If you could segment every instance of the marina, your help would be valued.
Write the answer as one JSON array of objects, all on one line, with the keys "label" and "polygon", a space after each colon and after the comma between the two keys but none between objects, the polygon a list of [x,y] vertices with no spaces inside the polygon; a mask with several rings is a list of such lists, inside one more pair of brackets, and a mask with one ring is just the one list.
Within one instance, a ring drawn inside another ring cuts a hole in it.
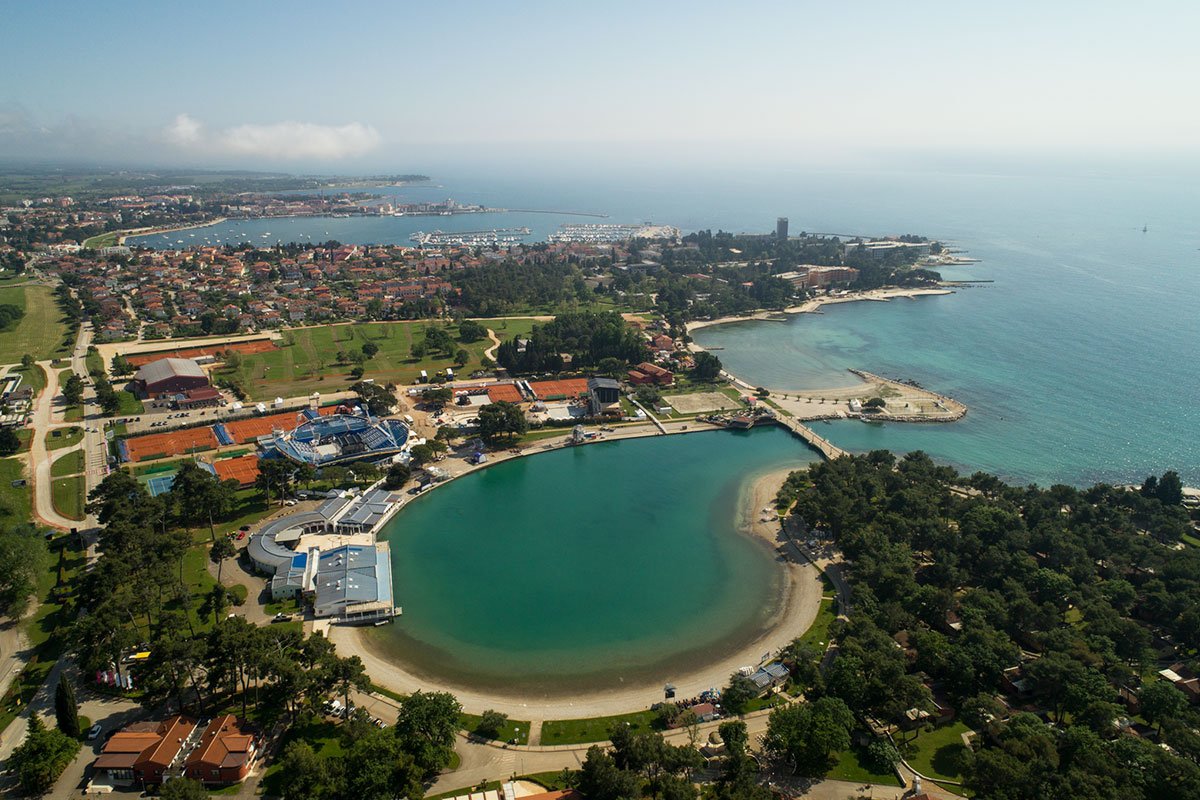
[{"label": "marina", "polygon": [[657,239],[677,239],[680,235],[680,230],[672,226],[656,225],[650,223],[636,224],[594,223],[565,223],[560,226],[561,230],[548,236],[548,241],[557,242],[612,243],[636,238]]},{"label": "marina", "polygon": [[421,231],[410,234],[409,239],[422,247],[431,246],[464,246],[471,247],[521,244],[531,233],[531,229],[525,225],[520,227],[448,232],[438,230],[428,233]]}]

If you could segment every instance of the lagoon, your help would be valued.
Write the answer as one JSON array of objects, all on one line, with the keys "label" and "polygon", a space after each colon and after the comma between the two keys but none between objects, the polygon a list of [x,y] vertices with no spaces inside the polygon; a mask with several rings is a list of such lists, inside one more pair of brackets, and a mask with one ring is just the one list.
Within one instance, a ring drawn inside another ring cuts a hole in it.
[{"label": "lagoon", "polygon": [[414,500],[384,530],[392,552],[395,597],[404,612],[393,625],[366,632],[370,646],[412,673],[443,685],[501,689],[551,695],[672,680],[733,653],[755,639],[776,608],[783,575],[768,547],[741,530],[751,512],[744,494],[755,477],[787,467],[802,468],[816,457],[802,443],[777,428],[741,432],[710,432],[599,443],[508,461],[458,479]]}]

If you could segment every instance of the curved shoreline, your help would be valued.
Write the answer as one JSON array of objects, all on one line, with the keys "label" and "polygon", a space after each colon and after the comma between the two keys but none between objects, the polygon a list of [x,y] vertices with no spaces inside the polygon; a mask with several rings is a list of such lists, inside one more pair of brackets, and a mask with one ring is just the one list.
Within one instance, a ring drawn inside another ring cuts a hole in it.
[{"label": "curved shoreline", "polygon": [[[603,716],[644,709],[663,699],[661,682],[640,683],[615,691],[593,691],[552,698],[532,693],[478,690],[416,675],[376,650],[362,628],[331,626],[327,636],[345,652],[359,654],[374,682],[396,692],[449,691],[455,694],[467,712],[478,713],[491,708],[517,719],[556,719]],[[764,652],[773,654],[806,631],[816,617],[823,588],[816,568],[794,556],[778,560],[783,572],[774,610],[751,641],[715,661],[681,676],[671,676],[680,697],[692,697],[709,688],[725,686],[731,674],[742,667],[758,665]],[[742,495],[739,531],[759,538],[762,545],[780,550],[781,527],[777,521],[762,523],[760,508],[773,504],[774,495],[791,469],[782,469],[757,477]]]},{"label": "curved shoreline", "polygon": [[953,294],[952,290],[944,288],[923,288],[917,289],[893,288],[871,290],[836,296],[824,296],[811,299],[799,305],[776,311],[762,311],[744,316],[726,316],[708,320],[699,320],[686,323],[686,330],[690,334],[695,330],[713,326],[741,322],[771,320],[781,321],[781,315],[792,315],[806,313],[820,313],[821,306],[851,302],[866,301],[887,302],[893,299]]}]

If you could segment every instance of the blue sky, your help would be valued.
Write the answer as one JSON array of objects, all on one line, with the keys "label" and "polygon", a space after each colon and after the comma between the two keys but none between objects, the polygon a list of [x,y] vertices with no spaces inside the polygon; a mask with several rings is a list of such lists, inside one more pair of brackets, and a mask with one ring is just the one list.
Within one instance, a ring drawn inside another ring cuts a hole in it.
[{"label": "blue sky", "polygon": [[610,151],[698,155],[726,149],[829,160],[865,152],[1040,153],[1055,152],[1195,154],[1200,128],[1195,82],[1200,73],[1200,3],[1174,3],[814,3],[411,3],[207,2],[199,3],[6,3],[0,70],[0,157],[39,156],[278,168],[342,164],[358,169],[462,151],[548,154],[586,145]]}]

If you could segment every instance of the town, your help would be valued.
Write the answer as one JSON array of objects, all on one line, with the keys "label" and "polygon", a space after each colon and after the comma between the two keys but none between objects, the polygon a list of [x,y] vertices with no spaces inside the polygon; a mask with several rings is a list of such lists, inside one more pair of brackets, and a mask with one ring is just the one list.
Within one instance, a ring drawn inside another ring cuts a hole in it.
[{"label": "town", "polygon": [[[191,212],[192,196],[108,197],[85,211],[63,201],[21,203],[7,213],[0,298],[14,307],[4,328],[3,467],[7,614],[20,622],[0,722],[10,788],[56,796],[204,786],[249,797],[458,796],[493,800],[627,797],[644,780],[654,796],[695,796],[694,784],[729,800],[803,791],[817,780],[837,791],[905,787],[934,796],[992,789],[1016,772],[1014,735],[1048,748],[1069,714],[1075,736],[1145,745],[1164,783],[1195,739],[1184,721],[1199,698],[1188,627],[1162,608],[1195,570],[1186,509],[1198,500],[1170,472],[1144,486],[1086,492],[1014,489],[979,473],[967,479],[916,454],[852,456],[817,433],[813,421],[954,422],[968,412],[962,403],[910,383],[857,371],[840,390],[782,391],[747,384],[691,338],[692,330],[728,321],[778,318],[852,300],[891,301],[950,291],[932,268],[962,257],[922,237],[791,236],[782,217],[771,234],[687,234],[659,227],[662,238],[622,237],[643,227],[576,226],[548,243],[423,247],[320,244],[189,246],[164,250],[83,239],[88,227],[128,223],[131,206],[148,202],[164,226]],[[404,587],[394,582],[386,526],[418,498],[464,476],[512,460],[625,439],[744,430],[780,426],[825,460],[786,476],[759,520],[779,559],[803,568],[817,591],[809,622],[718,686],[684,697],[668,682],[655,701],[614,716],[523,718],[489,707],[468,707],[446,691],[397,692],[378,679],[344,632],[404,623]],[[1052,502],[1081,548],[1096,549],[1084,519],[1098,513],[1113,525],[1093,574],[1076,574],[1053,543],[1029,538]],[[974,552],[951,555],[948,530],[969,532]],[[1001,559],[1019,561],[1010,585],[995,581]],[[882,517],[898,536],[890,545],[879,539]],[[395,765],[385,777],[370,774],[381,758]],[[1008,527],[977,517],[1009,514]],[[1167,558],[1181,571],[1158,577]]]}]

